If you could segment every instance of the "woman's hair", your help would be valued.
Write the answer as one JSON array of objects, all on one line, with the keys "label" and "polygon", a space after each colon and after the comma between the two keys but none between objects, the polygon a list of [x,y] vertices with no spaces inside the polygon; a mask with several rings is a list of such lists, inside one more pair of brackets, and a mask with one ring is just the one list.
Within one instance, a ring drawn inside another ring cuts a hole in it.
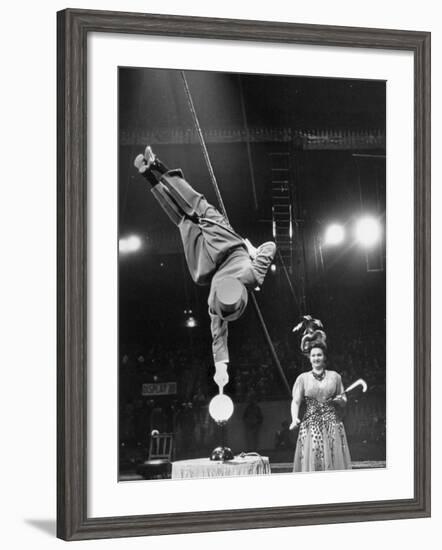
[{"label": "woman's hair", "polygon": [[326,348],[326,341],[327,339],[322,322],[318,319],[314,318],[310,315],[304,315],[301,321],[293,330],[293,332],[297,332],[303,329],[300,348],[302,353],[308,356],[311,348],[315,345],[320,344],[324,345],[324,351]]},{"label": "woman's hair", "polygon": [[321,342],[312,342],[308,349],[308,356],[310,356],[311,351],[316,348],[317,348],[321,349],[325,357],[327,357],[327,348],[325,344]]}]

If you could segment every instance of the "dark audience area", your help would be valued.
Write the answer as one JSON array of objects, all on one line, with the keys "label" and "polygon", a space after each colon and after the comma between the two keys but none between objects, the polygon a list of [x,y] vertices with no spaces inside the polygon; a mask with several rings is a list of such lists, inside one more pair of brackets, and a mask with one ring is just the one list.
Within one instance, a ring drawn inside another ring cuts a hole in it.
[{"label": "dark audience area", "polygon": [[[152,346],[143,346],[141,342],[123,349],[120,365],[120,453],[123,470],[146,455],[152,430],[175,434],[175,459],[207,454],[216,442],[218,428],[208,414],[208,403],[218,390],[212,379],[214,371],[212,362],[209,334],[199,328],[191,334],[184,332],[172,341],[165,341],[151,333]],[[369,389],[365,395],[359,389],[350,394],[344,421],[353,455],[360,460],[385,459],[385,332],[382,326],[370,326],[368,317],[361,325],[363,330],[358,329],[355,323],[341,322],[336,318],[327,324],[329,348],[328,368],[341,373],[345,387],[360,377],[365,379]],[[296,438],[295,432],[288,433],[286,423],[290,418],[290,403],[287,391],[274,364],[268,346],[258,331],[254,332],[249,320],[231,340],[231,363],[229,367],[230,382],[225,389],[237,406],[245,406],[252,400],[265,411],[267,402],[280,402],[279,430],[275,428],[273,437],[259,451],[268,453],[274,451],[279,461],[291,460]],[[272,341],[290,386],[301,372],[309,370],[309,362],[299,351],[299,339],[291,332],[291,325],[287,331],[272,329],[282,335]],[[176,382],[176,393],[169,395],[142,395],[143,384],[159,384],[166,382]],[[269,421],[264,412],[263,423]]]}]

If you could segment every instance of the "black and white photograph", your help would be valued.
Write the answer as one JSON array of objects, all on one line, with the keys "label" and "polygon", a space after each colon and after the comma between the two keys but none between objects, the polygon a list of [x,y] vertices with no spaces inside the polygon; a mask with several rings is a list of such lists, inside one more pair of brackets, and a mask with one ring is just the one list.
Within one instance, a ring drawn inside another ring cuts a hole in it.
[{"label": "black and white photograph", "polygon": [[441,370],[436,337],[442,330],[442,214],[442,134],[436,121],[442,117],[442,25],[437,2],[394,4],[379,0],[363,5],[348,0],[305,2],[208,2],[204,0],[118,1],[34,2],[4,3],[2,64],[3,208],[2,324],[4,381],[2,385],[2,545],[5,549],[60,550],[63,544],[87,544],[87,550],[144,549],[151,543],[156,550],[297,549],[357,550],[434,548],[442,533],[442,487]]},{"label": "black and white photograph", "polygon": [[386,81],[373,80],[124,67],[118,68],[118,428],[119,482],[307,473],[335,470],[351,476],[350,470],[387,468],[386,458],[386,137]]}]

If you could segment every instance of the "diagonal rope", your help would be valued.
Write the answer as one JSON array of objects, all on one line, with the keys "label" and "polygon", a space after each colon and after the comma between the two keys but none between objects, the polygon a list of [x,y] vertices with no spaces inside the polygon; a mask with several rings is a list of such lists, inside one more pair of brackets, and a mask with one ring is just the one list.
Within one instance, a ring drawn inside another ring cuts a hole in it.
[{"label": "diagonal rope", "polygon": [[184,71],[180,71],[183,80],[189,106],[192,115],[204,156],[209,173],[216,195],[219,204],[222,212],[228,223],[230,223],[227,214],[219,189],[213,169],[202,132],[198,119],[186,77]]},{"label": "diagonal rope", "polygon": [[[211,180],[213,186],[222,212],[228,223],[230,223],[227,214],[221,195],[213,169],[202,132],[201,128],[184,71],[180,71],[183,82],[189,106],[197,132]],[[255,294],[251,292],[252,299],[256,313],[260,322],[267,342],[275,364],[279,372],[281,378],[290,396],[291,394],[291,390],[283,369],[278,357],[259,306]]]}]

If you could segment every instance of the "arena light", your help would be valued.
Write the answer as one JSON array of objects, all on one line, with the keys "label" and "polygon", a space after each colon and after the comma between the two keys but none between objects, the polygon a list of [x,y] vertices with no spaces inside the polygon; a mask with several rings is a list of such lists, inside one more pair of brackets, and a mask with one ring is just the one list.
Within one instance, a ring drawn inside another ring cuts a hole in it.
[{"label": "arena light", "polygon": [[196,318],[191,315],[186,319],[185,323],[186,327],[190,328],[194,328],[197,327],[197,323]]},{"label": "arena light", "polygon": [[127,253],[128,251],[128,246],[127,239],[122,239],[124,238],[120,239],[119,240],[119,252],[122,253]]},{"label": "arena light", "polygon": [[130,252],[135,252],[141,248],[141,238],[136,235],[132,235],[127,238],[127,244],[129,253]]},{"label": "arena light", "polygon": [[271,272],[276,272],[276,265],[274,264],[272,264],[270,268],[271,270]]},{"label": "arena light", "polygon": [[376,219],[372,217],[366,216],[358,221],[356,225],[356,237],[359,243],[365,247],[370,247],[379,241],[381,232],[380,224]]},{"label": "arena light", "polygon": [[324,243],[326,245],[330,245],[332,246],[337,245],[343,242],[345,235],[344,229],[341,225],[337,224],[332,224],[325,230]]},{"label": "arena light", "polygon": [[132,235],[125,238],[121,238],[119,241],[119,249],[120,253],[130,253],[138,251],[142,245],[142,241],[140,237],[136,235]]},{"label": "arena light", "polygon": [[230,397],[224,394],[218,394],[210,400],[209,409],[209,413],[211,417],[214,421],[218,423],[222,423],[227,422],[233,413],[234,407],[233,403]]}]

